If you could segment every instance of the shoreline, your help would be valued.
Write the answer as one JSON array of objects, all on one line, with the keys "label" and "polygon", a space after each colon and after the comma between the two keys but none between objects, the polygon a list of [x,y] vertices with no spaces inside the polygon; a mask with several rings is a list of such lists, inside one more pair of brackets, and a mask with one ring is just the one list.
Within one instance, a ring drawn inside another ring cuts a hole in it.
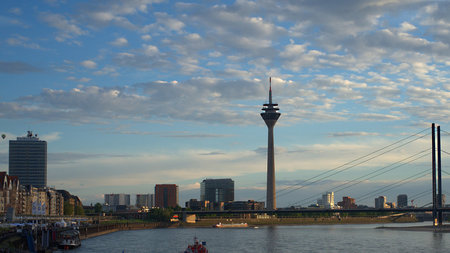
[{"label": "shoreline", "polygon": [[430,225],[426,226],[418,226],[398,227],[378,227],[375,229],[385,229],[389,230],[406,231],[412,231],[427,232],[446,233],[450,233],[450,225],[444,225],[440,227],[434,227]]},{"label": "shoreline", "polygon": [[[200,220],[195,223],[187,223],[183,222],[177,223],[130,223],[107,225],[101,225],[84,228],[80,228],[80,238],[83,240],[121,231],[166,228],[210,228],[214,225],[220,222],[225,223],[240,223],[244,222],[248,224],[250,228],[265,226],[282,226],[333,225],[364,224],[407,223],[418,223],[417,219],[407,218],[400,220],[393,220],[389,218],[369,217],[348,217],[339,219],[332,217],[334,218],[286,218],[264,219],[216,219]],[[390,227],[378,227],[381,228],[385,228],[390,229]],[[450,232],[450,225],[447,230]]]},{"label": "shoreline", "polygon": [[106,224],[96,225],[88,227],[83,227],[79,229],[80,233],[80,239],[83,240],[112,233],[121,231],[136,230],[150,229],[161,228],[169,228],[174,226],[170,223],[123,223],[121,224]]}]

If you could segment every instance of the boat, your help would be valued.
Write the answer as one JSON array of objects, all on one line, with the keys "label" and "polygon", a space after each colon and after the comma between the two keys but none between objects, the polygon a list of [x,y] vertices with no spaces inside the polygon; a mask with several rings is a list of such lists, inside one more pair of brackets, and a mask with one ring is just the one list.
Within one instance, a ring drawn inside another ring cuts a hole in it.
[{"label": "boat", "polygon": [[220,222],[217,224],[213,225],[213,227],[218,228],[241,228],[248,227],[248,224],[246,223],[238,223],[224,224]]},{"label": "boat", "polygon": [[58,243],[58,247],[62,249],[72,249],[81,246],[80,234],[78,230],[76,229],[72,229],[64,231],[63,231],[59,234],[60,240]]},{"label": "boat", "polygon": [[192,245],[188,245],[188,246],[184,252],[185,253],[208,253],[208,251],[206,247],[205,248],[206,242],[204,241],[201,243],[200,244],[197,238],[198,237],[194,237],[194,244]]}]

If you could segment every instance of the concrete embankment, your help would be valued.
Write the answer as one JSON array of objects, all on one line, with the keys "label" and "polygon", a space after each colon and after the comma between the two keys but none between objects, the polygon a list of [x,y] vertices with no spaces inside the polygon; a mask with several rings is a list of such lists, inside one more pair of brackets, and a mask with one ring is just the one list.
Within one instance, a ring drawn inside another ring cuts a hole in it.
[{"label": "concrete embankment", "polygon": [[259,226],[282,225],[322,225],[345,224],[366,224],[389,223],[403,223],[418,222],[414,217],[403,217],[399,218],[383,217],[384,218],[376,217],[344,217],[340,218],[334,217],[326,217],[308,218],[304,217],[302,218],[280,218],[258,219],[201,219],[194,223],[183,223],[179,226],[186,227],[210,227],[220,222],[223,223],[240,223],[244,222],[251,226]]},{"label": "concrete embankment", "polygon": [[343,224],[362,224],[391,223],[395,222],[399,223],[404,222],[416,222],[417,220],[412,217],[404,217],[399,219],[372,217],[345,217],[339,219],[335,217],[329,217],[325,218],[281,218],[259,219],[203,219],[199,220],[195,223],[167,223],[163,222],[159,223],[131,223],[109,224],[92,225],[88,227],[80,227],[80,235],[81,239],[86,239],[111,233],[119,231],[148,229],[163,228],[194,227],[211,227],[219,222],[224,223],[246,223],[250,226],[290,225],[320,225]]},{"label": "concrete embankment", "polygon": [[398,231],[412,231],[429,232],[446,233],[450,233],[450,225],[444,225],[440,227],[434,227],[430,225],[428,226],[417,226],[397,227],[377,227],[377,229],[397,230]]},{"label": "concrete embankment", "polygon": [[157,228],[164,228],[176,226],[175,224],[160,222],[162,223],[131,223],[109,224],[102,224],[92,225],[88,227],[80,227],[80,239],[86,239],[107,234],[119,231],[132,230],[152,229]]}]

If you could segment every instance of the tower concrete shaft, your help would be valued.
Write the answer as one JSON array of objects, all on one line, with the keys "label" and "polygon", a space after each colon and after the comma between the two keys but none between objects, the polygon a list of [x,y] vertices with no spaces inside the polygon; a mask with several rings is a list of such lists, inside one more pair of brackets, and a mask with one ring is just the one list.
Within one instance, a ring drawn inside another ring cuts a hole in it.
[{"label": "tower concrete shaft", "polygon": [[274,147],[274,139],[273,130],[276,123],[281,114],[277,112],[279,109],[277,104],[272,104],[272,91],[270,85],[269,94],[269,104],[264,104],[262,110],[264,111],[261,115],[266,124],[268,128],[268,136],[267,159],[267,186],[266,205],[266,209],[271,210],[276,210],[276,202],[275,179],[275,170]]}]

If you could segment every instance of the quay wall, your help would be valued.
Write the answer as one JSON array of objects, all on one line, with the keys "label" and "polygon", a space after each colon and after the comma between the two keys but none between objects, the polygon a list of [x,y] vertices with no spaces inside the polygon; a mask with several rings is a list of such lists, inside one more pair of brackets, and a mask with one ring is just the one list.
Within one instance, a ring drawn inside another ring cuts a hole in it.
[{"label": "quay wall", "polygon": [[321,225],[344,224],[365,224],[388,223],[404,223],[417,222],[417,218],[413,217],[345,217],[341,218],[331,217],[320,217],[316,218],[274,218],[262,219],[250,218],[244,219],[236,218],[232,219],[222,218],[212,218],[204,219],[206,218],[199,219],[194,223],[182,223],[181,226],[186,227],[208,227],[216,224],[220,222],[223,223],[246,223],[250,226],[280,225]]},{"label": "quay wall", "polygon": [[328,218],[280,218],[258,219],[238,219],[214,218],[197,220],[196,223],[187,223],[183,222],[177,223],[168,223],[164,222],[156,223],[132,223],[110,224],[102,224],[92,225],[88,227],[80,227],[80,235],[81,239],[86,239],[111,233],[119,231],[149,229],[162,228],[193,227],[211,227],[219,222],[224,223],[246,223],[250,226],[285,225],[317,225],[324,224],[322,225],[339,224],[362,224],[385,223],[391,223],[395,222],[399,223],[406,222],[418,222],[414,217],[403,217],[399,219],[396,219],[388,217],[381,218],[377,217],[347,217],[339,219],[334,217],[330,217]]},{"label": "quay wall", "polygon": [[161,222],[159,223],[129,223],[107,224],[99,224],[86,227],[80,227],[79,232],[80,230],[80,239],[86,239],[107,234],[119,231],[149,229],[160,228],[175,227],[175,224]]}]

